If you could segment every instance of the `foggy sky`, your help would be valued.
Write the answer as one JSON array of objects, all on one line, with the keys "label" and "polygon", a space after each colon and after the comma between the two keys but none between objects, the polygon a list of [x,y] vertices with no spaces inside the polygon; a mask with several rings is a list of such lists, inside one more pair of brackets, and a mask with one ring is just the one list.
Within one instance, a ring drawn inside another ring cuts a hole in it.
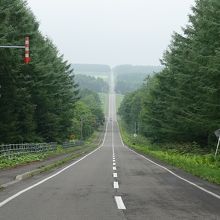
[{"label": "foggy sky", "polygon": [[194,5],[194,0],[27,0],[29,7],[31,8],[40,24],[40,30],[51,39],[69,62],[74,63],[87,63],[116,65],[121,64],[152,65],[156,65],[160,64],[159,60],[162,56],[164,51],[170,43],[171,37],[174,31],[181,32],[181,28],[187,24],[188,20],[188,14],[191,13],[191,6]]}]

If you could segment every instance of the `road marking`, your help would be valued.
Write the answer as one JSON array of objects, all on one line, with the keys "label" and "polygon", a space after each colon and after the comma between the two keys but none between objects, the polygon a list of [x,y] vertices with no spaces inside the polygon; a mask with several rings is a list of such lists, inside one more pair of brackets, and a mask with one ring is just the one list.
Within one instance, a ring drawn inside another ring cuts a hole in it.
[{"label": "road marking", "polygon": [[114,182],[114,189],[118,189],[119,187],[119,186],[118,182]]},{"label": "road marking", "polygon": [[185,182],[186,182],[191,185],[211,195],[218,199],[220,199],[220,195],[214,193],[194,183],[180,176],[167,168],[151,160],[145,156],[142,155],[128,148],[129,150],[143,158],[156,165],[165,170],[171,174]]},{"label": "road marking", "polygon": [[113,173],[113,177],[116,178],[118,177],[117,173]]},{"label": "road marking", "polygon": [[[113,161],[113,166],[117,165],[114,163],[115,161],[115,155],[114,142],[114,138],[113,125],[113,119],[111,123],[112,131],[112,153]],[[113,114],[113,108],[111,108],[112,112]],[[114,168],[113,167],[113,169],[114,169]]]},{"label": "road marking", "polygon": [[[122,139],[121,133],[119,129],[119,131],[119,134],[121,142],[121,143],[125,148],[125,145]],[[117,120],[117,124],[118,128],[119,128],[119,125]]]},{"label": "road marking", "polygon": [[113,162],[113,166],[116,166],[116,164],[117,163]]},{"label": "road marking", "polygon": [[30,186],[18,192],[10,197],[6,199],[1,202],[0,203],[0,208],[2,207],[14,199],[26,192],[34,188],[51,179],[68,169],[73,166],[77,164],[84,159],[91,155],[97,151],[102,147],[103,147],[106,138],[108,122],[106,125],[104,138],[102,143],[99,147],[83,157],[69,165],[52,175],[38,182],[37,183]]},{"label": "road marking", "polygon": [[125,210],[126,210],[126,208],[122,199],[121,196],[115,196],[115,199],[118,209]]},{"label": "road marking", "polygon": [[113,167],[113,170],[116,170],[116,167]]},{"label": "road marking", "polygon": [[220,195],[219,195],[208,190],[188,180],[182,177],[165,167],[153,161],[145,156],[142,155],[127,147],[124,143],[121,136],[121,135],[120,131],[119,134],[121,141],[122,145],[132,152],[145,159],[157,166],[158,166],[163,169],[165,170],[179,179],[199,189],[204,192],[205,192],[214,197],[218,199],[220,199]]}]

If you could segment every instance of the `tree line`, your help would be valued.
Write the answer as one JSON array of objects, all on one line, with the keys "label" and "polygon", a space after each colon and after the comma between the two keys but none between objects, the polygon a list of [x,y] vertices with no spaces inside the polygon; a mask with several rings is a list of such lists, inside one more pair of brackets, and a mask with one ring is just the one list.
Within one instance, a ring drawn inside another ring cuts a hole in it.
[{"label": "tree line", "polygon": [[[19,0],[1,0],[0,7],[0,45],[24,45],[25,36],[30,36],[30,45],[31,63],[27,65],[23,64],[24,54],[24,50],[16,49],[8,49],[0,48],[0,130],[0,143],[42,142],[43,141],[49,142],[54,141],[61,142],[69,139],[76,129],[80,106],[88,112],[93,119],[90,120],[91,126],[90,133],[96,128],[99,122],[96,117],[96,113],[93,106],[82,104],[79,88],[75,81],[73,71],[70,64],[64,59],[50,39],[43,36],[39,30],[39,24],[25,1]],[[81,111],[81,116],[85,113]]]},{"label": "tree line", "polygon": [[144,79],[149,75],[151,75],[162,70],[162,67],[160,66],[141,66],[125,65],[121,65],[113,68],[113,70],[116,76],[116,79],[115,90],[117,93],[125,95],[127,93],[132,92],[139,88],[142,84]]},{"label": "tree line", "polygon": [[135,122],[137,123],[139,132],[153,141],[160,142],[196,142],[203,146],[211,145],[216,139],[213,132],[220,127],[220,40],[219,36],[220,30],[220,0],[197,0],[195,5],[192,9],[192,13],[189,17],[189,24],[183,30],[183,34],[174,33],[172,41],[161,62],[165,68],[161,72],[147,78],[141,88],[134,92],[127,95],[123,101],[120,108],[119,113],[127,125],[130,130],[134,131]]},{"label": "tree line", "polygon": [[98,93],[108,93],[109,89],[108,83],[103,80],[102,78],[84,75],[80,74],[76,74],[75,79],[77,83],[78,83],[80,87],[84,89],[88,89]]}]

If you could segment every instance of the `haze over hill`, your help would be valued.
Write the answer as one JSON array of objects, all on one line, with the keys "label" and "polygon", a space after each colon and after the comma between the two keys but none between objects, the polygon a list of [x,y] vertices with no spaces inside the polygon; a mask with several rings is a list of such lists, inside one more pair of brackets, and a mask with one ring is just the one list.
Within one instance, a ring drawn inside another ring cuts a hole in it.
[{"label": "haze over hill", "polygon": [[110,66],[101,64],[72,64],[73,70],[74,68],[74,73],[77,74],[81,74],[86,73],[84,74],[91,73],[93,76],[93,74],[104,73],[109,73],[111,70]]},{"label": "haze over hill", "polygon": [[118,93],[125,94],[134,91],[139,88],[140,88],[144,81],[147,76],[152,75],[155,73],[159,72],[162,70],[162,66],[142,66],[124,65],[119,65],[121,66],[116,66],[113,70],[116,76],[116,82],[115,91]]},{"label": "haze over hill", "polygon": [[113,68],[114,73],[119,74],[123,74],[127,73],[125,74],[133,73],[138,74],[136,73],[143,74],[141,73],[146,74],[152,74],[154,72],[160,72],[162,70],[162,66],[143,65],[131,65],[127,64],[125,65],[119,65]]},{"label": "haze over hill", "polygon": [[[107,82],[109,78],[109,74],[111,71],[114,73],[116,80],[116,85],[115,89],[117,93],[125,94],[129,92],[131,92],[139,88],[143,83],[144,79],[148,76],[161,71],[163,67],[161,66],[139,65],[131,65],[127,64],[121,65],[116,66],[111,69],[111,67],[107,65],[99,64],[73,64],[72,66],[76,75],[81,75],[80,78],[80,82],[83,86],[87,80],[82,80],[82,75],[93,76],[97,78],[101,78],[105,80]],[[86,83],[86,86],[88,86],[88,83]]]}]

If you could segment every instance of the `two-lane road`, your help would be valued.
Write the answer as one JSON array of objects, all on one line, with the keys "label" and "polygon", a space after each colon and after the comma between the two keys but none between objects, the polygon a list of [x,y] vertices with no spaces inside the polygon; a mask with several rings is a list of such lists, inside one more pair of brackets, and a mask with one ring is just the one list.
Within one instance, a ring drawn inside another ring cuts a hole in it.
[{"label": "two-lane road", "polygon": [[220,187],[215,186],[215,191],[213,195],[181,179],[159,166],[133,152],[123,145],[120,135],[116,119],[115,100],[115,95],[112,88],[109,97],[109,114],[105,137],[102,146],[79,161],[75,162],[64,169],[38,180],[29,181],[28,186],[21,191],[14,186],[13,190],[6,196],[4,192],[0,192],[0,220],[7,220],[88,220],[113,220],[128,219],[132,220],[159,219],[220,219],[220,200],[218,197],[220,191]]}]

